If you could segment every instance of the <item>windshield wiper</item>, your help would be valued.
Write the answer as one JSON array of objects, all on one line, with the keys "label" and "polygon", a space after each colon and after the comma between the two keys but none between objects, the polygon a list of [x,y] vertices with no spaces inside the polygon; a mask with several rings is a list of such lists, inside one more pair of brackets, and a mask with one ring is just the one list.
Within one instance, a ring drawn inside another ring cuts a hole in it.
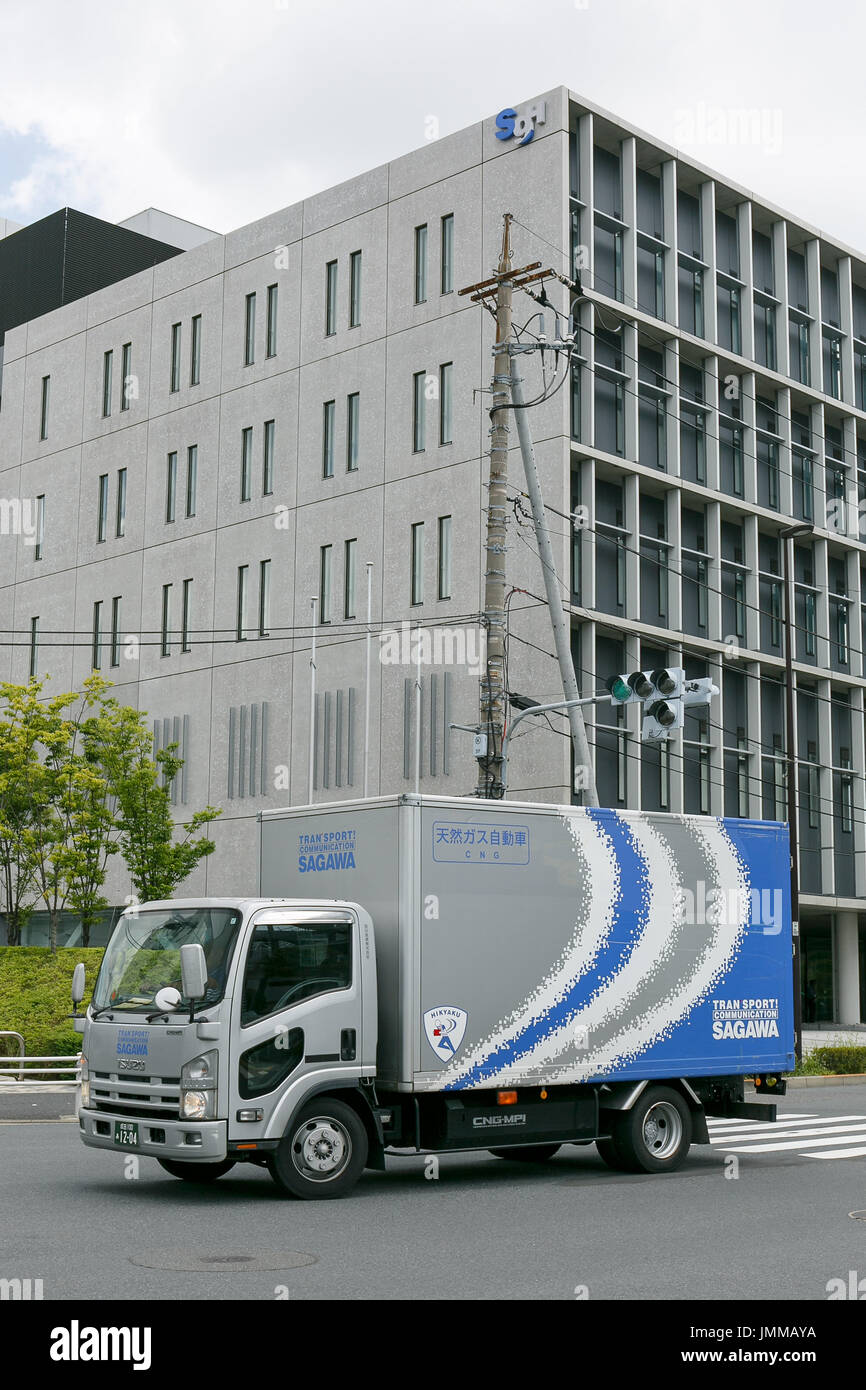
[{"label": "windshield wiper", "polygon": [[[134,996],[123,996],[119,999],[114,1001],[108,1005],[101,1007],[91,1014],[91,1021],[99,1017],[101,1014],[113,1011],[123,1004],[133,1002]],[[143,1005],[147,1001],[141,1001]]]}]

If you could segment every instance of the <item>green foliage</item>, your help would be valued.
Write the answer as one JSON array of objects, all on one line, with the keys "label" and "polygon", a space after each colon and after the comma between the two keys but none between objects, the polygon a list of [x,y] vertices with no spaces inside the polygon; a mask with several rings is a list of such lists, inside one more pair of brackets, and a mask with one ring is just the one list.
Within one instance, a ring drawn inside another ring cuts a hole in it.
[{"label": "green foliage", "polygon": [[853,1045],[831,1041],[830,1045],[814,1047],[795,1068],[793,1075],[804,1076],[860,1074],[866,1073],[866,1045]]},{"label": "green foliage", "polygon": [[[0,947],[0,1030],[14,1030],[23,1034],[28,1055],[73,1055],[81,1050],[81,1036],[75,1033],[68,1015],[72,1013],[71,984],[74,967],[80,959],[86,966],[86,987],[84,999],[78,1010],[83,1012],[92,994],[103,953],[102,948],[61,948],[53,953],[49,947]],[[0,1038],[0,1054],[14,1055],[17,1049],[16,1040]]]},{"label": "green foliage", "polygon": [[152,758],[146,713],[119,703],[109,692],[111,685],[95,672],[84,683],[82,692],[42,698],[43,683],[32,679],[27,685],[0,684],[0,908],[8,918],[11,944],[19,943],[22,925],[39,901],[48,912],[50,949],[56,950],[58,921],[65,908],[79,914],[86,946],[91,928],[109,902],[103,893],[109,857],[122,852],[140,901],[169,897],[202,858],[215,850],[214,842],[196,833],[221,813],[209,805],[176,828],[171,811],[171,783],[184,764],[173,745]]}]

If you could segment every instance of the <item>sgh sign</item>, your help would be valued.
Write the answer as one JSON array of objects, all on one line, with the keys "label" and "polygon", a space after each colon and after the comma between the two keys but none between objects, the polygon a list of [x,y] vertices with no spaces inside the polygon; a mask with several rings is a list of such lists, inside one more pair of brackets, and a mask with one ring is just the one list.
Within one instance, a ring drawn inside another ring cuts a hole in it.
[{"label": "sgh sign", "polygon": [[534,138],[536,126],[546,123],[546,103],[543,101],[530,105],[523,116],[510,107],[503,110],[496,116],[496,138],[503,141],[513,139],[523,146]]}]

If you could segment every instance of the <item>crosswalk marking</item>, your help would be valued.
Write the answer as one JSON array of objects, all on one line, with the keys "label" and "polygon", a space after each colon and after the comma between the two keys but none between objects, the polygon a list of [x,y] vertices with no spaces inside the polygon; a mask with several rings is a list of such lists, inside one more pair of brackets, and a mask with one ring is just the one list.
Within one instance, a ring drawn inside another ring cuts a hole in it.
[{"label": "crosswalk marking", "polygon": [[[738,1153],[765,1153],[785,1150],[799,1154],[801,1150],[815,1148],[832,1145],[838,1142],[840,1137],[838,1134],[831,1137],[812,1138],[801,1141],[788,1141],[754,1145],[743,1147],[728,1146],[727,1152]],[[861,1128],[866,1129],[866,1125]]]},{"label": "crosswalk marking", "polygon": [[[750,1125],[766,1122],[757,1121],[746,1118],[730,1118],[714,1117],[707,1120],[709,1128],[718,1127],[726,1128],[743,1125]],[[801,1120],[818,1118],[817,1113],[785,1112],[784,1120]]]},{"label": "crosswalk marking", "polygon": [[847,1126],[865,1120],[865,1115],[852,1115],[841,1117],[823,1117],[817,1116],[795,1121],[790,1121],[780,1116],[776,1121],[751,1124],[747,1127],[732,1129],[714,1127],[709,1131],[712,1138],[721,1137],[748,1137],[754,1134],[762,1134],[771,1129],[775,1132],[784,1131],[793,1133],[804,1132],[813,1125],[828,1126]]},{"label": "crosswalk marking", "polygon": [[841,1149],[827,1151],[820,1153],[810,1153],[802,1156],[806,1157],[821,1159],[832,1159],[862,1157],[866,1155],[866,1147]]},{"label": "crosswalk marking", "polygon": [[750,1148],[763,1138],[771,1136],[779,1140],[783,1139],[793,1147],[798,1146],[800,1139],[829,1135],[830,1140],[837,1140],[866,1130],[866,1122],[847,1125],[842,1134],[839,1129],[831,1130],[824,1126],[811,1127],[806,1129],[786,1131],[783,1126],[778,1128],[774,1125],[769,1125],[758,1133],[715,1138],[711,1138],[711,1144],[727,1146],[748,1144]]},{"label": "crosswalk marking", "polygon": [[818,1113],[791,1112],[780,1115],[776,1123],[717,1117],[708,1120],[709,1142],[718,1151],[737,1154],[791,1153],[803,1158],[836,1159],[861,1158],[866,1156],[866,1114],[822,1115]]}]

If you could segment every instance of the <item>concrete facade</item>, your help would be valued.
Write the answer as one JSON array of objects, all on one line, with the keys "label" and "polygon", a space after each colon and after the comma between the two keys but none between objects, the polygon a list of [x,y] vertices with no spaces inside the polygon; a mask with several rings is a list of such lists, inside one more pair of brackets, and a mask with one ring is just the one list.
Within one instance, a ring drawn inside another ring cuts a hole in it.
[{"label": "concrete facade", "polygon": [[[570,596],[578,679],[585,694],[616,671],[669,663],[713,677],[723,692],[704,723],[693,717],[667,755],[641,746],[633,716],[600,706],[590,726],[602,804],[761,817],[781,810],[784,724],[776,685],[785,654],[778,630],[779,527],[812,511],[816,536],[796,545],[794,587],[800,739],[804,947],[819,1016],[860,1022],[866,849],[861,565],[858,503],[828,514],[824,489],[866,492],[866,260],[560,88],[544,95],[544,119],[528,144],[499,140],[490,119],[9,332],[6,339],[0,445],[3,496],[46,499],[41,559],[26,536],[5,536],[0,551],[0,603],[16,643],[0,650],[3,679],[28,678],[32,619],[39,618],[35,668],[51,690],[78,687],[93,665],[94,605],[100,602],[101,667],[124,699],[149,712],[158,746],[177,738],[187,761],[176,795],[178,818],[207,802],[224,808],[212,831],[218,848],[188,883],[189,893],[255,892],[258,811],[309,799],[311,596],[320,594],[323,547],[331,546],[331,622],[317,629],[314,800],[342,799],[364,790],[366,563],[372,563],[371,795],[415,787],[415,665],[392,662],[379,634],[409,622],[474,653],[482,604],[488,395],[493,320],[456,291],[489,276],[498,259],[502,212],[514,213],[515,265],[538,261],[567,273],[576,252],[590,300],[580,306],[580,360],[572,384],[530,414],[560,576]],[[448,726],[478,722],[478,668],[441,658],[422,666],[420,787],[468,795],[477,780],[470,735]],[[534,537],[518,514],[509,534],[509,578],[517,589],[510,614],[509,687],[542,700],[561,695]],[[510,795],[557,802],[571,799],[570,743],[545,724],[524,720],[509,766]],[[424,601],[411,603],[411,528],[423,522]],[[424,451],[413,450],[413,377],[428,377]],[[450,598],[437,593],[441,517],[451,517]],[[440,442],[439,372],[452,363],[451,442]],[[442,218],[454,218],[453,288],[441,292]],[[416,227],[427,226],[427,298],[416,303]],[[347,470],[348,397],[359,396],[358,469]],[[326,265],[337,262],[336,332],[326,333]],[[333,400],[333,476],[322,476],[325,405]],[[346,542],[354,540],[354,616],[344,615]],[[350,327],[350,265],[361,252],[360,315]],[[276,353],[267,355],[268,287],[277,286]],[[131,344],[129,409],[119,408],[123,345]],[[273,421],[273,491],[263,491],[267,424]],[[255,294],[254,361],[245,365],[248,296]],[[267,632],[259,634],[262,562],[270,579]],[[193,320],[201,328],[199,383],[190,384]],[[103,415],[105,353],[114,354],[111,413]],[[51,376],[49,428],[40,440],[41,382]],[[117,535],[118,474],[127,470],[123,535]],[[197,460],[194,516],[186,506],[190,449]],[[541,387],[537,354],[526,361],[527,395]],[[191,583],[187,650],[181,644],[184,582]],[[180,325],[179,389],[172,390],[172,343]],[[169,585],[169,653],[163,654],[163,587]],[[169,455],[176,455],[174,516],[167,502]],[[580,502],[590,523],[575,536],[568,517]],[[804,325],[810,382],[791,377],[801,360]],[[537,306],[518,296],[515,323],[525,323]],[[515,494],[524,486],[517,449],[509,470]],[[239,568],[246,566],[246,611],[238,616]],[[251,435],[248,498],[242,463],[246,430]],[[565,311],[566,289],[556,284],[550,299]],[[120,876],[110,886],[117,902],[129,888]],[[775,354],[769,362],[767,322],[775,328]],[[112,603],[121,599],[113,654]],[[102,540],[99,497],[108,496]]]}]

